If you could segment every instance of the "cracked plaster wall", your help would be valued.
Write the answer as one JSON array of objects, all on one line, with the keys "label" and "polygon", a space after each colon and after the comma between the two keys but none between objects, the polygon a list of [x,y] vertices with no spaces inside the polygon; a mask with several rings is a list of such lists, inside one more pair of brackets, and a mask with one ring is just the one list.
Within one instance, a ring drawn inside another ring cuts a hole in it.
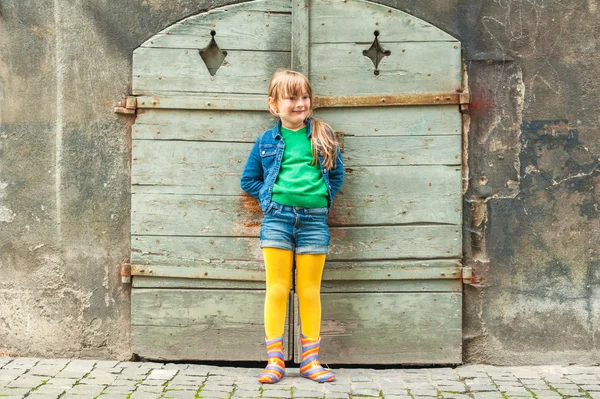
[{"label": "cracked plaster wall", "polygon": [[[474,268],[475,282],[465,290],[464,321],[464,361],[502,364],[596,362],[599,354],[600,277],[598,200],[600,195],[600,99],[598,95],[600,18],[597,0],[402,0],[379,1],[432,23],[461,40],[472,98],[468,144],[468,185],[464,205],[464,262]],[[10,0],[0,2],[0,276],[0,355],[130,358],[128,288],[120,284],[117,265],[129,255],[129,156],[128,119],[113,113],[114,102],[129,93],[132,51],[149,37],[184,17],[226,2],[181,0],[135,0],[127,2],[43,0],[33,3]]]}]

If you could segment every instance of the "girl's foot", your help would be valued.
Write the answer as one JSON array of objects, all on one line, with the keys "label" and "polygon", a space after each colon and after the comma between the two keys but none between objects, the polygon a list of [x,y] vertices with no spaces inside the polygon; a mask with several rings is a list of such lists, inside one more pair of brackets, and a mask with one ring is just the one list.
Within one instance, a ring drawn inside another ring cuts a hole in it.
[{"label": "girl's foot", "polygon": [[330,371],[323,368],[318,360],[320,344],[320,338],[315,340],[307,337],[302,334],[301,336],[302,344],[302,362],[300,366],[300,375],[311,380],[319,382],[330,382],[335,380],[334,374]]},{"label": "girl's foot", "polygon": [[268,363],[265,369],[259,374],[258,381],[261,383],[265,383],[269,384],[276,383],[281,380],[285,373],[285,368],[283,352],[283,344],[282,337],[278,337],[270,340],[265,338],[268,356]]}]

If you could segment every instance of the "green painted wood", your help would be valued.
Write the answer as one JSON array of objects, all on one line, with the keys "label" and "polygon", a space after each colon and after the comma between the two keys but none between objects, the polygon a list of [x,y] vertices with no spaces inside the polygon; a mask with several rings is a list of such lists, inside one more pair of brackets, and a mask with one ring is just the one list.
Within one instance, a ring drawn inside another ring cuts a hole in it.
[{"label": "green painted wood", "polygon": [[262,50],[291,51],[291,5],[289,1],[251,1],[252,7],[245,3],[227,6],[202,14],[189,17],[182,21],[165,29],[144,43],[141,47],[192,48],[200,49],[207,46],[211,39],[211,31],[216,32],[215,39],[220,48],[224,50]]},{"label": "green painted wood", "polygon": [[[276,121],[263,112],[239,111],[219,111],[161,110],[147,110],[138,115],[136,123],[132,128],[132,137],[134,141],[139,140],[170,140],[193,141],[223,141],[227,142],[234,141],[253,143],[262,132],[274,125]],[[232,127],[231,122],[240,118],[244,119],[244,124],[239,124],[237,129]]]},{"label": "green painted wood", "polygon": [[264,290],[265,288],[265,281],[213,280],[189,278],[166,277],[132,276],[132,286],[134,289],[141,288],[170,288],[168,289],[179,288],[225,289]]},{"label": "green painted wood", "polygon": [[[323,281],[321,291],[324,292],[360,292],[462,292],[462,280],[393,280],[389,281],[381,280],[345,280],[343,281]],[[211,280],[188,278],[133,276],[132,281],[132,285],[134,289],[141,288],[162,288],[177,289],[181,288],[226,289],[264,290],[265,286],[264,280],[260,282],[250,281]]]},{"label": "green painted wood", "polygon": [[[403,226],[336,227],[329,229],[332,237],[328,259],[333,260],[376,260],[452,258],[461,256],[461,233],[460,226],[446,225],[409,225]],[[218,268],[222,268],[230,262],[234,262],[231,267],[247,268],[253,265],[260,267],[258,262],[253,263],[247,259],[259,259],[258,255],[252,258],[250,254],[260,251],[258,238],[248,237],[205,237],[183,236],[132,236],[131,263],[142,265],[184,265],[203,264],[208,266],[212,263]]]},{"label": "green painted wood", "polygon": [[366,42],[371,43],[374,39],[374,31],[378,30],[380,34],[379,39],[382,43],[393,41],[410,41],[415,42],[438,41],[448,41],[457,42],[456,39],[431,24],[396,9],[366,1],[348,0],[319,0],[311,2],[311,10],[310,23],[311,27],[310,38],[311,44],[318,43],[347,42]]},{"label": "green painted wood", "polygon": [[[168,140],[213,141],[234,141],[254,143],[260,134],[276,124],[276,120],[267,112],[238,111],[184,110],[139,110],[135,125],[132,128],[132,140]],[[266,105],[266,97],[263,99]]]},{"label": "green painted wood", "polygon": [[[219,359],[238,360],[266,360],[266,352],[264,346],[264,332],[263,321],[264,291],[236,290],[135,289],[132,294],[132,351],[151,359],[174,360],[215,360]],[[289,339],[289,317],[287,318],[284,336]],[[289,344],[283,355],[290,359]]]},{"label": "green painted wood", "polygon": [[[136,235],[150,234],[173,235],[204,235],[223,236],[227,235],[242,236],[256,236],[262,219],[262,212],[256,200],[246,196],[221,196],[145,193],[132,195],[131,232]],[[349,192],[345,189],[334,202],[329,218],[329,226],[387,225],[392,224],[423,223],[440,223],[461,225],[462,216],[461,199],[459,195],[450,197],[442,192],[425,196],[418,201],[414,198],[401,192],[394,195],[383,195],[373,196],[365,193],[363,196],[351,197]],[[389,211],[381,212],[382,208]]]},{"label": "green painted wood", "polygon": [[[325,293],[321,295],[322,309],[322,318],[320,359],[323,364],[363,364],[367,362],[373,364],[454,364],[462,362],[462,295],[458,293]],[[299,337],[295,337],[296,343],[296,363],[299,359]]]},{"label": "green painted wood", "polygon": [[[456,263],[450,267],[451,260],[431,260],[427,262],[421,262],[429,265],[420,267],[414,265],[420,262],[398,261],[328,262],[322,280],[338,282],[345,281],[368,280],[390,281],[403,280],[441,280],[462,279],[462,267]],[[238,261],[224,260],[220,262],[197,262],[189,266],[175,265],[154,265],[132,264],[131,274],[135,276],[156,277],[166,277],[230,281],[234,280],[247,281],[265,281],[265,274],[262,265],[262,259],[256,259],[252,265],[247,261]],[[440,265],[431,267],[431,263]]]},{"label": "green painted wood", "polygon": [[456,43],[448,42],[414,43],[385,43],[384,50],[391,50],[391,55],[383,59],[379,65],[380,75],[374,75],[375,68],[371,60],[362,53],[370,47],[371,38],[368,43],[347,43],[315,44],[311,46],[310,60],[311,70],[310,79],[314,91],[320,95],[343,95],[425,93],[443,93],[461,90],[462,84],[460,47]]},{"label": "green painted wood", "polygon": [[196,92],[211,93],[222,93],[265,94],[268,88],[268,81],[277,67],[291,67],[291,52],[265,51],[240,51],[234,50],[228,51],[224,64],[220,67],[215,76],[211,77],[197,49],[146,48],[140,47],[133,53],[133,95],[155,95],[163,92],[173,92],[192,93]]},{"label": "green painted wood", "polygon": [[462,280],[393,280],[387,281],[383,280],[355,280],[333,281],[325,281],[322,283],[321,292],[326,293],[356,293],[395,292],[462,292]]},{"label": "green painted wood", "polygon": [[[275,125],[276,121],[268,112],[197,110],[162,109],[158,110],[139,110],[132,132],[133,139],[157,140],[226,141],[254,142],[261,133]],[[461,117],[456,105],[426,106],[365,108],[317,109],[314,116],[328,122],[335,130],[344,131],[346,137],[417,136],[439,136],[452,135],[461,136]],[[344,159],[351,156],[350,152],[345,152]],[[181,101],[189,101],[189,97],[181,98]],[[230,128],[235,123],[236,128]],[[245,121],[240,125],[239,120]]]},{"label": "green painted wood", "polygon": [[139,110],[156,109],[164,110],[167,109],[181,110],[190,109],[204,111],[220,110],[225,111],[235,110],[240,111],[269,111],[266,102],[266,97],[257,94],[247,95],[243,95],[232,93],[218,94],[220,93],[208,93],[196,92],[191,95],[183,95],[179,92],[162,91],[160,96],[137,96],[137,106]]},{"label": "green painted wood", "polygon": [[308,77],[309,75],[309,49],[310,45],[309,36],[309,18],[310,0],[293,0],[292,3],[293,10],[292,25],[292,68]]},{"label": "green painted wood", "polygon": [[423,136],[432,135],[436,136],[447,135],[461,135],[462,129],[462,122],[458,106],[454,105],[434,105],[430,106],[390,107],[344,108],[323,108],[315,111],[315,116],[329,123],[335,130],[344,131],[346,136],[360,136],[371,137],[408,135]]}]

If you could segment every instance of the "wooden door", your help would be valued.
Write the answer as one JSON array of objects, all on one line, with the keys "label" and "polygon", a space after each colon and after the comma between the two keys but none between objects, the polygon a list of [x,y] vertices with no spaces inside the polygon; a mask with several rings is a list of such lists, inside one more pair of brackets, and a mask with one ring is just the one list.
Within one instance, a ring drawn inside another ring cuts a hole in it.
[{"label": "wooden door", "polygon": [[[277,67],[292,67],[310,75],[319,108],[316,114],[343,134],[346,180],[334,205],[330,220],[332,239],[323,285],[323,362],[381,364],[460,363],[462,290],[461,245],[461,120],[457,98],[461,85],[460,43],[435,27],[399,11],[364,1],[320,0],[305,1],[269,0],[237,4],[188,18],[157,34],[134,52],[133,89],[139,111],[133,130],[132,159],[132,326],[133,352],[145,358],[179,360],[265,360],[263,341],[264,274],[258,236],[262,213],[255,200],[241,194],[238,180],[255,137],[275,123],[265,108],[268,80]],[[286,330],[286,358],[291,359],[293,340],[298,338],[297,302],[292,293]]]}]

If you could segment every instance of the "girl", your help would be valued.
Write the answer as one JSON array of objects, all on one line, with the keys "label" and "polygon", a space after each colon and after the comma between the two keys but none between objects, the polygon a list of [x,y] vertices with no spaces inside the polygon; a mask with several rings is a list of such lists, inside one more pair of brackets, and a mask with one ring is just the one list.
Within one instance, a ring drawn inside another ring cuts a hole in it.
[{"label": "girl", "polygon": [[251,152],[241,178],[241,188],[258,199],[264,213],[260,237],[266,272],[266,294],[264,311],[265,337],[268,355],[268,364],[258,377],[260,383],[276,383],[283,377],[285,369],[282,337],[291,282],[292,267],[295,253],[296,273],[296,290],[298,295],[301,325],[302,357],[300,372],[302,376],[318,382],[328,382],[336,379],[332,373],[321,366],[318,359],[321,317],[320,289],[322,273],[330,239],[327,223],[327,215],[333,199],[342,184],[344,175],[341,153],[330,126],[312,118],[312,90],[308,80],[303,74],[287,69],[277,69],[269,84],[268,101],[270,112],[280,119],[276,126],[260,135]]}]

